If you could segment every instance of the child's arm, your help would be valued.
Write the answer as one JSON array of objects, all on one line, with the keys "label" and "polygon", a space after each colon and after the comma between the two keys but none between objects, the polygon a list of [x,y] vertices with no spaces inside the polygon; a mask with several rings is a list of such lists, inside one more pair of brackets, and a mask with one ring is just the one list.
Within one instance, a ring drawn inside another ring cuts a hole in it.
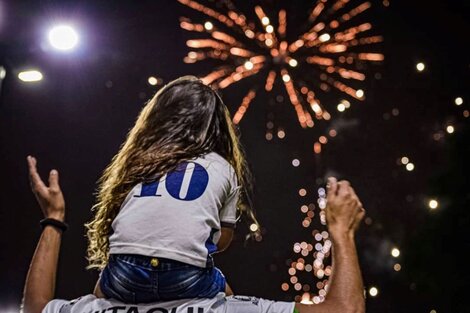
[{"label": "child's arm", "polygon": [[217,244],[217,252],[220,252],[225,250],[230,244],[232,240],[234,232],[234,230],[233,228],[225,227],[221,227],[221,235],[219,240]]}]

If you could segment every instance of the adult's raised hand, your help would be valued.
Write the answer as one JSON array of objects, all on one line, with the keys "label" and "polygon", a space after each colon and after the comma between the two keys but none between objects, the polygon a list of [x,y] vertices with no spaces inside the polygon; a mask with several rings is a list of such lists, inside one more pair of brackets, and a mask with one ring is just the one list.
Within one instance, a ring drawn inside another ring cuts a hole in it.
[{"label": "adult's raised hand", "polygon": [[361,221],[365,215],[365,211],[360,200],[348,181],[343,180],[338,182],[334,177],[328,179],[327,190],[327,199],[326,218],[328,227],[330,231],[345,234],[354,235],[354,233],[358,228]]},{"label": "adult's raised hand", "polygon": [[59,175],[58,171],[54,169],[50,171],[48,180],[49,186],[44,183],[37,171],[37,159],[28,155],[27,159],[30,181],[32,190],[41,208],[45,218],[52,218],[60,221],[64,221],[65,215],[65,202],[59,183]]}]

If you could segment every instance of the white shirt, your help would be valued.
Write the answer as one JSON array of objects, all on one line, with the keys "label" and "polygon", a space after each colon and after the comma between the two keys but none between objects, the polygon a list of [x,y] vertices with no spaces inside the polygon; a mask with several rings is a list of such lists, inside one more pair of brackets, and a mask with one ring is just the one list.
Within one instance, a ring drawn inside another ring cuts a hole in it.
[{"label": "white shirt", "polygon": [[158,181],[150,184],[138,184],[129,193],[122,205],[120,211],[112,224],[114,232],[110,237],[110,254],[135,254],[147,256],[166,258],[206,268],[209,255],[217,250],[216,244],[220,237],[221,226],[228,227],[234,227],[236,220],[236,206],[239,195],[239,189],[235,172],[232,166],[222,157],[216,153],[210,153],[205,156],[181,163],[176,170],[165,175]]},{"label": "white shirt", "polygon": [[47,304],[41,313],[142,313],[293,313],[295,302],[277,302],[254,297],[240,296],[235,296],[225,297],[225,293],[219,293],[216,297],[207,299],[186,299],[166,302],[162,302],[147,304],[140,304],[134,305],[124,304],[112,299],[97,298],[93,295],[88,295],[72,301],[60,300],[53,300]]}]

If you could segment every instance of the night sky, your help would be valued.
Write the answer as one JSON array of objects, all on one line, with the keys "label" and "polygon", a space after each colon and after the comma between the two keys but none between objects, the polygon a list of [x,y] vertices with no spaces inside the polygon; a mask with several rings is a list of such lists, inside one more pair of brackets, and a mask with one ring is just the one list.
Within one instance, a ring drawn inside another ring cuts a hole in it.
[{"label": "night sky", "polygon": [[[281,289],[281,284],[289,281],[289,263],[300,256],[293,251],[293,243],[313,242],[312,229],[325,230],[319,219],[317,206],[311,227],[303,228],[301,206],[317,202],[317,192],[330,174],[351,181],[367,211],[367,223],[362,224],[357,240],[365,286],[379,288],[378,296],[367,298],[367,312],[470,312],[469,306],[462,302],[468,287],[468,264],[461,253],[469,249],[470,195],[466,178],[470,173],[470,91],[470,55],[466,46],[470,31],[470,3],[466,1],[372,1],[372,8],[357,20],[373,24],[373,33],[384,36],[384,42],[373,46],[368,51],[385,54],[385,61],[362,67],[366,81],[350,83],[365,91],[366,100],[358,101],[334,90],[325,94],[322,103],[332,114],[330,123],[318,123],[311,129],[301,129],[283,86],[275,84],[272,93],[263,92],[265,75],[249,77],[219,92],[233,114],[251,86],[262,86],[240,124],[241,136],[255,180],[254,206],[262,227],[262,241],[245,240],[250,225],[242,218],[230,250],[216,256],[216,263],[226,276],[235,293],[289,301],[302,292]],[[0,247],[0,312],[14,312],[19,305],[30,260],[40,234],[39,221],[42,216],[29,187],[25,158],[29,154],[38,158],[39,171],[44,178],[52,167],[59,170],[67,207],[66,218],[71,228],[64,234],[58,276],[57,297],[71,299],[91,292],[97,278],[97,272],[86,270],[86,242],[83,224],[90,219],[96,182],[124,139],[142,106],[161,87],[148,84],[148,77],[155,76],[166,82],[186,74],[203,75],[214,69],[215,60],[186,65],[183,61],[189,50],[185,43],[194,36],[179,27],[179,18],[184,15],[198,22],[208,20],[203,15],[175,1],[0,1],[0,65],[6,69],[6,76],[1,83],[0,104]],[[233,1],[252,20],[256,20],[253,7],[261,4],[268,16],[286,8],[288,39],[305,30],[308,13],[315,1],[251,1]],[[55,52],[46,44],[49,27],[62,22],[71,22],[81,36],[77,49],[70,53]],[[24,83],[17,78],[18,72],[31,67],[41,70],[45,79],[36,83]],[[339,133],[316,153],[312,150],[316,140],[332,127]],[[303,273],[298,280],[313,287],[318,280],[312,273]],[[352,106],[343,113],[336,110],[339,99],[349,99]],[[301,66],[295,70],[297,75],[311,77],[316,74]],[[406,170],[400,159],[405,156],[416,166],[412,171]],[[274,124],[273,140],[266,139],[268,121]],[[397,259],[389,253],[394,246],[401,251]],[[429,200],[439,201],[436,210],[429,209]],[[351,8],[364,1],[351,0],[347,7]],[[426,66],[420,73],[415,67],[420,61]],[[206,5],[217,8],[213,1],[202,1]],[[455,105],[457,97],[463,98],[463,104]],[[286,137],[278,138],[278,130],[284,131]],[[311,90],[319,89],[312,78]],[[398,262],[402,270],[393,270]],[[301,163],[293,167],[294,158]],[[304,187],[306,196],[298,194]]]}]

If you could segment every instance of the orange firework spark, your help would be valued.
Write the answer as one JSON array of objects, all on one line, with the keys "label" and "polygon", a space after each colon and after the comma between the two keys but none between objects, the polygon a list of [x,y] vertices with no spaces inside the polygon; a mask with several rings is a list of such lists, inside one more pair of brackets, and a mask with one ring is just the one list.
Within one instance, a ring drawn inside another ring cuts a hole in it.
[{"label": "orange firework spark", "polygon": [[[329,120],[331,116],[327,109],[328,105],[320,105],[319,93],[334,89],[356,100],[365,100],[363,92],[352,87],[348,81],[365,81],[366,75],[356,66],[364,62],[380,62],[385,58],[381,53],[358,51],[357,47],[383,42],[382,36],[366,36],[373,26],[366,22],[351,27],[351,20],[369,9],[372,4],[368,1],[354,4],[348,0],[318,0],[308,13],[307,31],[292,39],[286,38],[287,18],[287,10],[280,10],[275,16],[275,24],[262,6],[255,6],[254,11],[259,21],[248,21],[247,17],[229,0],[221,1],[225,13],[193,0],[177,0],[182,4],[204,14],[209,19],[204,23],[195,23],[185,16],[180,19],[180,28],[192,32],[205,33],[208,37],[188,40],[186,45],[192,49],[184,59],[185,63],[193,63],[207,59],[217,59],[223,64],[201,78],[205,83],[221,89],[248,77],[256,75],[263,75],[263,82],[266,92],[271,92],[275,83],[279,81],[285,90],[296,113],[300,125],[304,128],[315,126],[312,117],[318,120]],[[234,122],[239,123],[258,93],[256,86],[248,91],[234,116]],[[308,83],[307,79],[318,74],[318,85]],[[314,149],[317,153],[326,142],[323,138]]]}]

